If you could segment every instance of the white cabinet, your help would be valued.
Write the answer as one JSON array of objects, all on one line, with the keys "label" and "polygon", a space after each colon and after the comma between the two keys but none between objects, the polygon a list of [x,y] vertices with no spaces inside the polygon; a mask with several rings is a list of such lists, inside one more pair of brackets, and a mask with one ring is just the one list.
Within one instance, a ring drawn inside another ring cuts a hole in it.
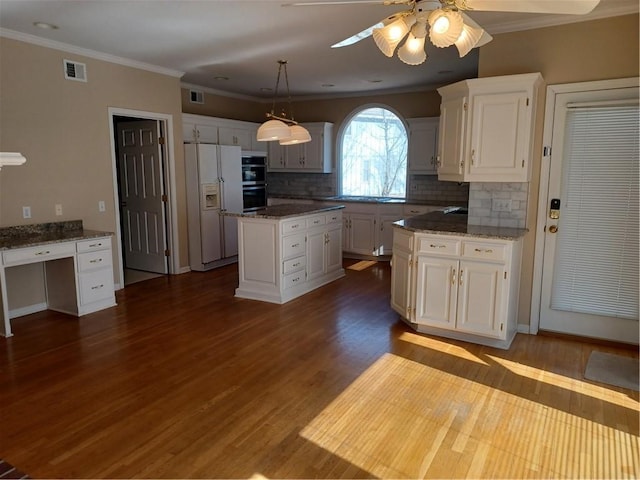
[{"label": "white cabinet", "polygon": [[376,219],[375,214],[363,213],[349,213],[344,216],[344,230],[343,228],[345,250],[349,252],[364,255],[374,255],[375,251],[376,223]]},{"label": "white cabinet", "polygon": [[282,146],[277,142],[268,142],[269,162],[269,171],[295,172],[316,173],[331,173],[332,169],[332,130],[333,124],[325,122],[301,123],[309,132],[311,136],[311,141],[306,143],[286,146]]},{"label": "white cabinet", "polygon": [[115,304],[111,246],[111,239],[107,237],[77,242],[77,271],[79,298],[77,315],[81,315],[99,310]]},{"label": "white cabinet", "polygon": [[466,80],[437,89],[442,97],[438,149],[438,176],[439,180],[486,182],[526,182],[530,180],[532,160],[536,109],[543,80],[539,73],[483,78]]},{"label": "white cabinet", "polygon": [[236,291],[236,297],[247,298],[281,304],[291,300],[325,284],[344,276],[342,265],[342,214],[338,209],[281,220],[256,216],[242,216],[238,218],[239,246],[239,285]]},{"label": "white cabinet", "polygon": [[257,123],[234,120],[222,118],[199,115],[187,114],[183,114],[183,141],[187,143],[210,143],[214,144],[240,146],[244,151],[252,151],[267,152],[267,142],[257,142],[256,137],[258,127]]},{"label": "white cabinet", "polygon": [[436,163],[439,119],[438,117],[429,117],[425,118],[420,118],[406,119],[409,126],[408,161],[408,174],[430,174],[435,175],[437,172],[437,161]]},{"label": "white cabinet", "polygon": [[393,223],[404,218],[402,205],[366,203],[348,203],[345,208],[343,216],[343,246],[344,252],[361,256],[387,256],[391,254],[393,239]]},{"label": "white cabinet", "polygon": [[[415,233],[396,228],[394,232],[394,246],[392,262],[392,291],[391,306],[418,331],[504,348],[508,348],[517,332],[517,313],[521,240],[491,239]],[[405,285],[409,292],[404,291]]]}]

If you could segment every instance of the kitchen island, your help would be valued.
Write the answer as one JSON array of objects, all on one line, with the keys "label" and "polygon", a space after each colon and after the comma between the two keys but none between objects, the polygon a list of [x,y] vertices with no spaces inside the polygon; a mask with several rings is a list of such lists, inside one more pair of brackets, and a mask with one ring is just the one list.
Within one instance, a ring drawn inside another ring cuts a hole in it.
[{"label": "kitchen island", "polygon": [[467,216],[439,211],[412,217],[394,223],[392,267],[391,306],[415,331],[508,349],[517,332],[517,319],[522,239],[528,230],[514,228],[467,225]]},{"label": "kitchen island", "polygon": [[238,245],[239,285],[234,294],[238,297],[282,304],[344,276],[342,265],[342,205],[306,204],[284,204],[264,208],[253,212],[224,214],[238,217]]}]

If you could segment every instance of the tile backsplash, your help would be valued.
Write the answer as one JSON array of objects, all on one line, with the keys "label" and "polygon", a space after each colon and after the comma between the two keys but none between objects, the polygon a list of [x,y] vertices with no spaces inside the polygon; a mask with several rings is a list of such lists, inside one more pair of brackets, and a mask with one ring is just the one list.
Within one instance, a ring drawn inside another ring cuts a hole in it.
[{"label": "tile backsplash", "polygon": [[[336,173],[325,174],[291,173],[269,172],[268,177],[268,195],[279,196],[320,197],[338,195]],[[407,200],[425,203],[433,202],[437,205],[454,205],[463,206],[467,205],[469,194],[469,184],[465,183],[461,184],[454,182],[439,182],[436,175],[409,175],[409,182],[407,190]]]},{"label": "tile backsplash", "polygon": [[522,228],[526,228],[527,201],[529,190],[529,183],[499,183],[471,183],[469,187],[469,205],[468,224],[475,225]]}]

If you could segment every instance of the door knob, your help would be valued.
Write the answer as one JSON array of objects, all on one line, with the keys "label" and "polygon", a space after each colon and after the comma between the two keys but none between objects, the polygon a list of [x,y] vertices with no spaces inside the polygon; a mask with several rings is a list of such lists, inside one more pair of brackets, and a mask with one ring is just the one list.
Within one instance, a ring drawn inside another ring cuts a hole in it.
[{"label": "door knob", "polygon": [[557,225],[553,225],[549,226],[549,232],[551,233],[555,233],[559,230],[558,229]]}]

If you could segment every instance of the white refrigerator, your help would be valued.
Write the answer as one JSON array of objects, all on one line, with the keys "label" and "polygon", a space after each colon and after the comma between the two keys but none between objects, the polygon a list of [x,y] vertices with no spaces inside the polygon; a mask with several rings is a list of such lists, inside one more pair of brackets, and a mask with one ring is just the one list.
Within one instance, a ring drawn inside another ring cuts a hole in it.
[{"label": "white refrigerator", "polygon": [[237,217],[223,216],[221,212],[243,213],[241,148],[237,146],[225,146],[209,144],[184,144],[185,159],[190,266],[192,270],[203,271],[237,261],[238,248]]}]

